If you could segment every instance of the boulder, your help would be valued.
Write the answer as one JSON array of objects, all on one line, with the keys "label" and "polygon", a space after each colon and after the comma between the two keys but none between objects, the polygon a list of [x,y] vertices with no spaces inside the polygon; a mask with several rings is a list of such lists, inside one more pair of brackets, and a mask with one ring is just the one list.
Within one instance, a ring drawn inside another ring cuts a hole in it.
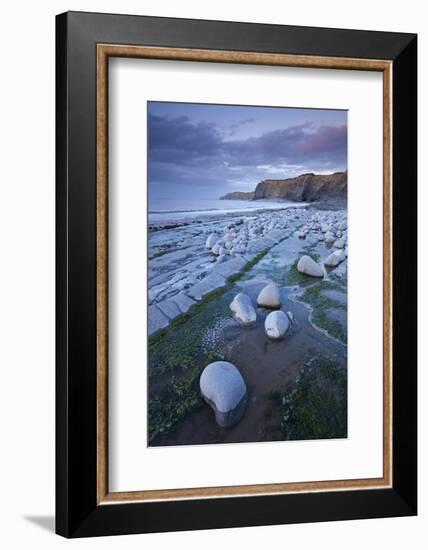
[{"label": "boulder", "polygon": [[217,243],[216,244],[215,243],[211,249],[211,252],[215,255],[217,256],[220,255],[220,251],[222,247]]},{"label": "boulder", "polygon": [[345,245],[344,239],[340,238],[334,242],[334,247],[337,248],[342,249]]},{"label": "boulder", "polygon": [[247,388],[244,380],[237,367],[231,363],[223,361],[217,361],[210,364],[203,370],[200,380],[200,388],[203,399],[211,406],[214,411],[217,424],[226,428],[235,425],[241,418],[244,414],[247,402]]},{"label": "boulder", "polygon": [[253,324],[256,320],[257,315],[250,298],[246,294],[242,293],[237,294],[231,303],[230,306],[231,311],[234,313],[234,317],[245,325]]},{"label": "boulder", "polygon": [[301,273],[314,277],[324,277],[324,272],[321,266],[317,263],[310,257],[304,254],[299,260],[297,264],[297,270]]},{"label": "boulder", "polygon": [[213,249],[211,248],[215,245],[217,238],[216,234],[212,233],[208,236],[208,237],[206,241],[206,248],[209,249]]},{"label": "boulder", "polygon": [[328,266],[329,267],[335,267],[340,264],[340,263],[346,259],[346,256],[343,250],[336,250],[336,251],[329,255],[324,261],[324,265]]},{"label": "boulder", "polygon": [[327,232],[325,236],[325,243],[329,244],[334,242],[335,241],[335,237],[332,232]]},{"label": "boulder", "polygon": [[284,337],[291,324],[288,315],[282,311],[278,310],[270,313],[266,318],[265,323],[265,330],[268,337],[274,339],[280,339]]},{"label": "boulder", "polygon": [[275,282],[271,282],[262,289],[258,296],[257,300],[257,304],[263,307],[275,309],[281,307],[281,300],[280,291],[278,286]]}]

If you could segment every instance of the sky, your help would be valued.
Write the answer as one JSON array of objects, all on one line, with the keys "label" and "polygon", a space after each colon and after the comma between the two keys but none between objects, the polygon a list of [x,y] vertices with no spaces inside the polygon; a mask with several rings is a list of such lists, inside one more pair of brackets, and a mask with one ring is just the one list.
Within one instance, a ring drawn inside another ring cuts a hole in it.
[{"label": "sky", "polygon": [[258,183],[265,179],[283,179],[310,172],[322,174],[345,170],[347,166],[347,111],[293,108],[157,102],[148,102],[148,174],[150,199],[192,198],[215,199],[230,191],[253,191]]}]

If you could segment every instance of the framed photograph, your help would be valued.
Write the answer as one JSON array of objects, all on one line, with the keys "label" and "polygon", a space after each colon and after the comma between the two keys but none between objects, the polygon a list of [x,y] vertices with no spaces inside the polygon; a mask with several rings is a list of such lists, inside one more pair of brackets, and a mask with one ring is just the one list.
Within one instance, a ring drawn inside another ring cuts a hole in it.
[{"label": "framed photograph", "polygon": [[58,535],[74,537],[415,515],[417,510],[416,273],[417,37],[409,34],[69,12],[56,17],[57,223],[56,519]]}]

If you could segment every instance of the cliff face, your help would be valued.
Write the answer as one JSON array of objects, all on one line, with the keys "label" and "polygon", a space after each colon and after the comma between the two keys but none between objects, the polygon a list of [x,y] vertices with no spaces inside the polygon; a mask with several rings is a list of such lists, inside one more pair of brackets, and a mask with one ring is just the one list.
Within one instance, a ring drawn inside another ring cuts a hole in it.
[{"label": "cliff face", "polygon": [[297,202],[309,202],[340,198],[344,200],[347,196],[347,171],[325,175],[309,174],[304,174],[297,177],[281,180],[265,180],[257,184],[256,188],[254,192],[235,192],[229,193],[220,198],[231,200],[284,199]]},{"label": "cliff face", "polygon": [[347,198],[347,172],[337,172],[337,173],[326,175],[304,174],[297,177],[283,180],[264,180],[257,185],[254,196],[255,199],[280,199],[278,198],[299,202],[307,202],[323,200],[334,198]]},{"label": "cliff face", "polygon": [[231,192],[219,198],[222,200],[253,200],[255,195],[255,192]]}]

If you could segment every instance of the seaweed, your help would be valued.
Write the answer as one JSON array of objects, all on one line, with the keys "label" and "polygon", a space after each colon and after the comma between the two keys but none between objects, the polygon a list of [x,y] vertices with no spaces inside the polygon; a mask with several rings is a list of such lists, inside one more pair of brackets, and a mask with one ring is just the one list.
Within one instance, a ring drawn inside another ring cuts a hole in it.
[{"label": "seaweed", "polygon": [[203,403],[199,389],[199,377],[200,373],[199,369],[195,369],[188,379],[182,379],[178,380],[173,377],[162,389],[158,394],[149,400],[148,409],[148,438],[151,443],[155,437],[162,433],[170,430],[175,427],[178,422],[188,414],[200,407]]},{"label": "seaweed", "polygon": [[282,419],[280,423],[283,440],[301,440],[320,439],[343,438],[347,437],[347,374],[346,369],[341,368],[331,358],[323,356],[314,358],[305,365],[295,383],[284,393],[272,392],[267,396]]},{"label": "seaweed", "polygon": [[174,370],[187,370],[194,367],[196,360],[202,356],[207,358],[207,354],[214,351],[219,355],[219,350],[204,349],[203,338],[207,328],[207,321],[211,324],[217,320],[229,314],[225,304],[221,299],[225,293],[224,289],[218,289],[207,295],[204,300],[193,305],[189,311],[172,321],[169,327],[160,331],[149,338],[149,377],[158,376]]},{"label": "seaweed", "polygon": [[346,311],[348,306],[324,295],[323,290],[343,290],[340,286],[335,283],[323,280],[305,289],[303,293],[298,298],[298,300],[310,305],[313,310],[311,318],[314,324],[318,327],[324,330],[330,335],[346,344],[347,340],[347,335],[340,322],[329,314],[328,310],[337,310]]}]

